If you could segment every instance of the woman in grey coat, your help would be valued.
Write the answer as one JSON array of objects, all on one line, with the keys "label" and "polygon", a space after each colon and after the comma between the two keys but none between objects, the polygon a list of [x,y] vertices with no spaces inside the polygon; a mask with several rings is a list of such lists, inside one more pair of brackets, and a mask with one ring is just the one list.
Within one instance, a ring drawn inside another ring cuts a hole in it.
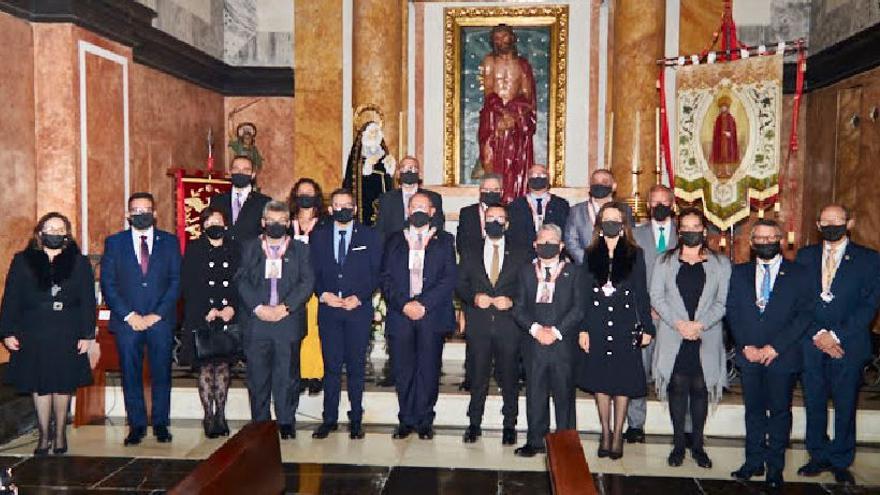
[{"label": "woman in grey coat", "polygon": [[710,468],[713,464],[703,449],[703,429],[708,412],[709,403],[717,403],[726,384],[726,362],[722,328],[731,269],[728,259],[712,252],[706,242],[706,220],[701,211],[693,208],[686,208],[678,217],[679,247],[660,256],[655,263],[650,291],[652,306],[660,318],[657,329],[653,373],[658,398],[668,403],[673,426],[674,447],[668,458],[669,466],[681,466],[685,452],[685,424],[688,411],[692,419],[691,455],[700,467]]}]

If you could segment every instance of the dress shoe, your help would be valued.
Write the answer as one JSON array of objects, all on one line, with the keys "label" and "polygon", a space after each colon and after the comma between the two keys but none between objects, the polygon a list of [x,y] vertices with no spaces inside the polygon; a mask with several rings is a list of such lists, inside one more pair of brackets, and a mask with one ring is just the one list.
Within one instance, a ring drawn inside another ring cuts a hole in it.
[{"label": "dress shoe", "polygon": [[216,421],[216,417],[205,417],[202,422],[205,436],[210,439],[218,438],[217,426]]},{"label": "dress shoe", "polygon": [[707,469],[711,469],[713,465],[712,461],[704,450],[691,450],[691,455],[694,460],[699,467]]},{"label": "dress shoe", "polygon": [[619,451],[611,450],[608,453],[608,458],[612,460],[618,460],[622,458],[623,456],[623,447],[621,444],[621,448]]},{"label": "dress shoe", "polygon": [[127,436],[124,441],[124,446],[132,445],[136,445],[140,444],[144,437],[146,433],[146,427],[131,427]]},{"label": "dress shoe", "polygon": [[818,476],[824,472],[832,470],[830,463],[822,461],[816,461],[811,459],[808,463],[800,467],[797,472],[798,476],[810,477],[814,477]]},{"label": "dress shoe", "polygon": [[669,455],[667,460],[667,464],[671,467],[679,467],[682,465],[685,455],[685,450],[673,449]]},{"label": "dress shoe", "polygon": [[515,445],[517,438],[517,431],[513,428],[504,428],[502,434],[502,445]]},{"label": "dress shoe", "polygon": [[392,376],[390,376],[386,375],[375,384],[380,387],[393,387],[395,386],[395,382]]},{"label": "dress shoe", "polygon": [[281,440],[293,439],[297,438],[296,437],[296,432],[294,426],[289,424],[283,424],[279,426],[279,430]]},{"label": "dress shoe", "polygon": [[404,439],[408,437],[414,430],[408,425],[400,424],[394,431],[392,435],[392,439]]},{"label": "dress shoe", "polygon": [[766,487],[770,490],[775,491],[781,490],[784,484],[783,476],[781,472],[772,472],[767,475],[765,483]]},{"label": "dress shoe", "polygon": [[744,464],[737,470],[732,472],[731,475],[734,478],[743,481],[747,481],[751,478],[757,476],[757,477],[765,475],[765,470],[763,466],[752,467]]},{"label": "dress shoe", "polygon": [[460,391],[470,391],[471,385],[470,387],[470,383],[468,380],[464,380],[459,384],[458,389]]},{"label": "dress shoe", "polygon": [[514,455],[521,457],[533,457],[539,453],[545,453],[546,451],[545,447],[537,447],[527,444],[514,450]]},{"label": "dress shoe", "polygon": [[834,468],[833,471],[835,479],[837,483],[850,486],[855,484],[854,478],[850,471],[846,468]]},{"label": "dress shoe", "polygon": [[463,435],[463,439],[462,439],[464,443],[475,443],[478,437],[482,434],[480,426],[470,425],[466,430]]},{"label": "dress shoe", "polygon": [[423,440],[430,440],[434,438],[435,433],[432,425],[428,425],[418,428],[418,434],[419,438]]},{"label": "dress shoe", "polygon": [[338,423],[322,423],[312,434],[312,438],[319,439],[325,439],[328,437],[330,432],[338,430]]},{"label": "dress shoe", "polygon": [[361,422],[352,422],[349,426],[349,435],[350,439],[363,439],[365,435],[362,424]]},{"label": "dress shoe", "polygon": [[606,436],[601,433],[600,438],[599,446],[597,450],[597,457],[602,458],[608,458],[610,453],[609,449],[604,447],[605,443]]},{"label": "dress shoe", "polygon": [[308,390],[308,395],[313,396],[320,394],[323,389],[323,383],[321,379],[313,379],[309,381]]},{"label": "dress shoe", "polygon": [[168,427],[164,425],[158,425],[153,427],[153,431],[154,435],[159,443],[168,443],[172,441],[172,435],[168,429]]},{"label": "dress shoe", "polygon": [[629,427],[623,436],[627,443],[645,443],[645,433],[643,429],[639,428]]},{"label": "dress shoe", "polygon": [[220,436],[229,436],[230,432],[228,424],[225,417],[225,414],[221,412],[216,415],[217,434]]}]

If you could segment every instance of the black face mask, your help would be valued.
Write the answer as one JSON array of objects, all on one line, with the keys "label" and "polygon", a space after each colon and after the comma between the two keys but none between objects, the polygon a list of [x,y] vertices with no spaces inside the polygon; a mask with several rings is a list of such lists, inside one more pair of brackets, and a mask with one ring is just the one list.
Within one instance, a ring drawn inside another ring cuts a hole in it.
[{"label": "black face mask", "polygon": [[298,196],[294,199],[298,207],[303,209],[316,207],[317,203],[317,196],[306,195],[302,196]]},{"label": "black face mask", "polygon": [[623,223],[616,221],[602,221],[600,225],[601,225],[601,230],[604,236],[609,237],[616,237],[622,233],[623,229]]},{"label": "black face mask", "polygon": [[252,180],[252,176],[250,174],[234,173],[231,176],[231,181],[233,186],[240,189],[251,185]]},{"label": "black face mask", "polygon": [[426,212],[420,211],[416,211],[410,215],[409,220],[410,225],[414,227],[419,228],[423,227],[430,222],[431,218]]},{"label": "black face mask", "polygon": [[774,243],[760,244],[754,244],[752,248],[757,258],[764,260],[770,260],[776,257],[781,251],[781,246],[779,242]]},{"label": "black face mask", "polygon": [[696,232],[684,231],[680,233],[680,238],[683,245],[690,247],[694,247],[699,246],[703,243],[704,235],[702,231]]},{"label": "black face mask", "polygon": [[212,240],[218,240],[223,238],[226,230],[224,226],[218,225],[212,225],[205,228],[204,231],[207,237]]},{"label": "black face mask", "polygon": [[492,239],[498,239],[504,236],[505,228],[505,224],[501,223],[497,221],[493,221],[485,223],[485,231],[487,236]]},{"label": "black face mask", "polygon": [[536,244],[536,252],[539,258],[546,260],[552,259],[556,257],[560,254],[561,248],[560,244],[552,243],[548,243],[544,244]]},{"label": "black face mask", "polygon": [[287,235],[288,231],[288,226],[282,223],[268,223],[264,229],[267,236],[273,239],[280,239]]},{"label": "black face mask", "polygon": [[528,179],[528,185],[529,189],[534,190],[543,190],[548,188],[549,184],[549,179],[546,177],[532,177]]},{"label": "black face mask", "polygon": [[149,228],[154,225],[155,218],[153,213],[141,213],[130,216],[130,222],[131,226],[138,230],[145,230]]},{"label": "black face mask", "polygon": [[612,187],[607,185],[601,184],[590,184],[590,193],[591,197],[598,199],[602,199],[607,197],[612,194]]},{"label": "black face mask", "polygon": [[502,196],[501,192],[480,192],[480,202],[487,206],[497,206],[501,204]]},{"label": "black face mask", "polygon": [[354,208],[343,208],[341,209],[335,210],[332,212],[332,216],[335,221],[342,224],[346,224],[352,221],[354,214]]},{"label": "black face mask", "polygon": [[820,230],[823,240],[831,242],[835,242],[838,241],[846,235],[847,231],[847,227],[844,223],[844,225],[833,225],[821,226]]},{"label": "black face mask", "polygon": [[67,235],[53,234],[41,233],[40,235],[42,243],[46,248],[51,249],[59,249],[63,247],[67,239]]},{"label": "black face mask", "polygon": [[652,207],[651,212],[653,219],[659,222],[663,222],[672,215],[672,208],[664,204],[657,204],[656,206]]},{"label": "black face mask", "polygon": [[404,171],[400,173],[400,183],[407,185],[411,185],[418,184],[420,180],[419,173],[415,171]]}]

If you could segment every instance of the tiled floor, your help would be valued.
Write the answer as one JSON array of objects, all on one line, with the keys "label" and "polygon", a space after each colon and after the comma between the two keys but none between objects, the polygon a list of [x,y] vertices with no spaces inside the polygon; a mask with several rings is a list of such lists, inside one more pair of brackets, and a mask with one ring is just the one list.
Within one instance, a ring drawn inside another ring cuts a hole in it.
[{"label": "tiled floor", "polygon": [[[522,459],[514,456],[512,447],[502,447],[498,433],[488,432],[475,444],[464,445],[457,430],[440,431],[432,442],[412,438],[393,441],[387,429],[371,428],[363,441],[351,441],[343,431],[323,441],[310,438],[310,430],[302,427],[296,440],[281,442],[288,493],[379,494],[541,494],[550,492],[544,456]],[[14,480],[23,488],[22,493],[55,493],[67,488],[66,493],[145,493],[168,488],[188,473],[199,460],[206,457],[223,443],[223,439],[207,440],[194,423],[181,422],[173,425],[174,442],[159,445],[151,435],[138,447],[122,446],[125,430],[122,426],[89,426],[71,430],[69,434],[70,455],[62,457],[30,458],[37,437],[30,434],[0,447],[0,467],[14,466]],[[710,470],[700,469],[688,458],[680,468],[668,468],[665,460],[669,450],[667,437],[652,437],[647,444],[626,447],[624,459],[617,461],[595,458],[596,437],[587,434],[583,438],[586,457],[602,494],[761,493],[760,483],[743,484],[731,481],[728,474],[742,463],[741,441],[709,439],[707,449],[716,466]],[[785,493],[799,494],[842,493],[880,493],[880,448],[860,447],[853,470],[860,486],[847,491],[833,485],[829,475],[813,480],[798,479],[794,471],[807,459],[801,445],[789,451],[785,478],[790,482]]]}]

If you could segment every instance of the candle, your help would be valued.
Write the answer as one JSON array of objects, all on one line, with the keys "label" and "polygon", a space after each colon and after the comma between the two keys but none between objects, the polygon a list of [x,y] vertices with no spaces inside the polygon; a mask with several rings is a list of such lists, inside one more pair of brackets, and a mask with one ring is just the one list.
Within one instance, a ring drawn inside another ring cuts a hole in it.
[{"label": "candle", "polygon": [[723,234],[720,238],[719,243],[719,247],[725,247],[726,245],[726,236],[725,238]]},{"label": "candle", "polygon": [[639,157],[640,151],[640,111],[636,111],[636,119],[634,129],[633,146],[631,163],[632,167],[632,196],[635,197],[638,192]]},{"label": "candle", "polygon": [[795,242],[795,232],[793,231],[789,231],[788,234],[788,243],[790,244],[794,244]]},{"label": "candle", "polygon": [[764,217],[764,209],[762,208],[758,210],[758,217],[759,219],[763,219]]},{"label": "candle", "polygon": [[655,171],[657,175],[657,184],[661,183],[661,164],[660,141],[660,111],[659,107],[655,107],[655,164],[656,166]]},{"label": "candle", "polygon": [[611,169],[612,165],[613,141],[614,121],[614,114],[612,111],[609,118],[608,133],[607,158],[606,167],[604,168]]},{"label": "candle", "polygon": [[781,205],[778,201],[776,202],[775,203],[773,209],[775,213],[780,213],[781,211]]}]

